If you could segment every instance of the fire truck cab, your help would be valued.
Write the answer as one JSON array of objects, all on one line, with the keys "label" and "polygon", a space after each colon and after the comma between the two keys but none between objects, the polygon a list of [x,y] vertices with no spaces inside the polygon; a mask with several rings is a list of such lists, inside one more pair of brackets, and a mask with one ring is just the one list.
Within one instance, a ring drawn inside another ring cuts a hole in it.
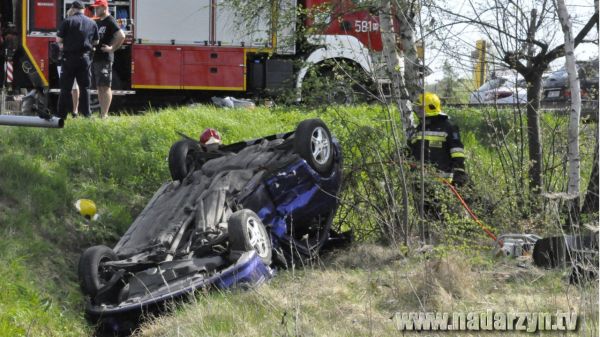
[{"label": "fire truck cab", "polygon": [[[109,1],[110,11],[126,33],[127,38],[121,49],[116,52],[113,73],[113,88],[117,93],[138,95],[171,92],[182,94],[226,92],[232,95],[276,93],[283,88],[294,89],[300,94],[305,79],[310,68],[328,60],[342,60],[365,73],[375,83],[382,81],[380,71],[382,45],[378,17],[367,8],[360,9],[361,1],[339,0],[289,0],[266,2],[265,7],[250,13],[230,5],[231,0],[131,0],[127,1]],[[50,97],[58,92],[58,49],[55,43],[56,32],[73,0],[0,0],[1,61],[4,65],[1,79],[4,87],[13,92],[37,90],[44,97]],[[296,33],[300,26],[310,33],[299,39]],[[307,9],[308,14],[298,14],[301,9]],[[323,12],[310,10],[324,7]]]}]

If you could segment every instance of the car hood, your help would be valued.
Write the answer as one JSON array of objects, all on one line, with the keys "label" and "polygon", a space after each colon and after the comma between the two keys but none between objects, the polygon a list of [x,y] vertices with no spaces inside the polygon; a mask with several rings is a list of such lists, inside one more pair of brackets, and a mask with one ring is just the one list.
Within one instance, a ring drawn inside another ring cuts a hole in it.
[{"label": "car hood", "polygon": [[566,72],[565,72],[563,77],[562,73],[554,75],[550,75],[543,83],[543,88],[553,88],[564,87],[567,85],[568,81],[568,76],[566,76]]}]

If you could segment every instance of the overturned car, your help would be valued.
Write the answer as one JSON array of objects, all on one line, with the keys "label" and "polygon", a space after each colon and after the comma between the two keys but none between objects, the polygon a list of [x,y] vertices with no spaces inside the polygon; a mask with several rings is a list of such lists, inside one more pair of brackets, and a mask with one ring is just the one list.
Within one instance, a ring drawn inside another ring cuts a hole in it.
[{"label": "overturned car", "polygon": [[78,271],[81,288],[87,298],[86,312],[89,318],[98,318],[143,309],[192,292],[197,289],[212,287],[227,288],[234,285],[255,284],[272,276],[271,264],[283,265],[314,256],[328,240],[332,222],[337,208],[341,179],[342,156],[339,144],[319,118],[302,121],[293,132],[222,146],[213,151],[206,151],[197,141],[187,138],[174,143],[169,154],[169,166],[173,180],[162,186],[113,249],[105,246],[93,246],[84,251],[79,262]]}]

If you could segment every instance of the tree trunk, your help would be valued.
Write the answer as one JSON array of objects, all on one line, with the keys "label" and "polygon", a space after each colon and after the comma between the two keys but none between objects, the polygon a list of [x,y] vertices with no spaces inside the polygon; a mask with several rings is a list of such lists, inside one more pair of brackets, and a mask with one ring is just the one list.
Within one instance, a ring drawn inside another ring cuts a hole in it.
[{"label": "tree trunk", "polygon": [[[542,154],[541,130],[539,116],[539,110],[542,85],[541,73],[531,72],[530,78],[526,78],[529,84],[527,91],[528,102],[527,109],[527,127],[528,135],[529,157],[530,161],[529,166],[529,188],[533,195],[540,194],[543,185],[542,172],[543,159]],[[531,69],[535,67],[533,63],[534,47],[533,43],[537,29],[536,28],[537,11],[535,8],[531,10],[531,16],[528,29],[527,40],[528,49],[527,50],[527,68]]]},{"label": "tree trunk", "polygon": [[593,165],[591,175],[588,184],[586,193],[581,211],[581,213],[592,214],[590,213],[598,212],[600,207],[599,196],[599,162],[598,164],[599,156],[599,147],[600,147],[598,135],[598,130],[596,130],[596,140]]},{"label": "tree trunk", "polygon": [[530,165],[529,166],[529,189],[534,194],[540,194],[543,182],[542,171],[542,141],[541,143],[542,134],[540,124],[539,114],[540,100],[542,85],[541,75],[534,74],[526,79],[529,85],[527,89],[528,104],[527,107],[527,122],[528,144]]},{"label": "tree trunk", "polygon": [[566,66],[571,92],[571,108],[568,131],[568,146],[567,157],[569,169],[568,170],[568,177],[567,194],[574,198],[569,200],[569,217],[571,226],[579,224],[579,195],[580,173],[579,136],[579,124],[581,109],[580,85],[575,62],[574,47],[574,43],[572,33],[572,27],[567,8],[565,4],[564,0],[557,0],[557,10],[564,36],[565,43],[564,43],[566,62]]},{"label": "tree trunk", "polygon": [[383,47],[383,54],[387,69],[388,74],[391,80],[392,91],[392,95],[398,107],[401,116],[402,126],[405,133],[415,125],[412,117],[412,106],[403,73],[399,71],[400,67],[400,63],[396,49],[396,35],[394,31],[391,10],[391,0],[383,0],[379,13],[380,25]]},{"label": "tree trunk", "polygon": [[[592,171],[588,184],[587,189],[582,208],[581,213],[585,213],[589,214],[591,213],[598,212],[600,208],[600,198],[599,187],[600,183],[599,178],[599,147],[600,149],[599,131],[600,130],[596,129],[596,140]],[[595,12],[598,13],[599,9],[599,1],[595,0],[594,3]],[[596,24],[597,32],[600,30],[599,24]],[[598,123],[597,126],[598,129]]]},{"label": "tree trunk", "polygon": [[396,17],[399,22],[399,30],[398,35],[400,38],[404,67],[404,75],[406,87],[411,102],[416,101],[421,91],[422,84],[419,77],[420,71],[419,61],[417,57],[414,34],[415,30],[414,13],[414,2],[408,3],[402,2],[401,7],[398,8]]}]

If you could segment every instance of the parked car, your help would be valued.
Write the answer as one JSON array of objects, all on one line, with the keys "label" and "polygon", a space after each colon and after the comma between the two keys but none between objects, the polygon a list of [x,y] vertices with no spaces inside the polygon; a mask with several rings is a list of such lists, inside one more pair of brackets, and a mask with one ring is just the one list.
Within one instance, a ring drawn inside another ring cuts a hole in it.
[{"label": "parked car", "polygon": [[489,80],[482,85],[479,89],[470,94],[469,104],[525,104],[527,100],[526,84],[525,80],[514,76],[500,76]]},{"label": "parked car", "polygon": [[341,169],[342,155],[338,141],[332,137],[326,125],[319,118],[302,121],[293,132],[222,146],[216,151],[208,152],[201,147],[198,141],[188,138],[174,143],[169,154],[169,167],[174,180],[163,185],[114,247],[94,246],[85,250],[80,259],[78,272],[81,288],[87,299],[86,313],[92,320],[105,319],[145,309],[194,291],[211,287],[226,288],[242,284],[255,284],[271,277],[273,273],[270,266],[275,263],[285,265],[294,257],[309,258],[318,252],[328,239],[331,226],[337,207],[342,175]]},{"label": "parked car", "polygon": [[[571,95],[571,90],[569,84],[567,69],[563,67],[558,70],[550,74],[543,83],[542,103],[548,102],[565,103],[570,101]],[[581,96],[582,100],[598,100],[598,81],[599,83],[598,70],[599,64],[598,59],[588,61],[577,61],[576,66],[580,82]]]}]

